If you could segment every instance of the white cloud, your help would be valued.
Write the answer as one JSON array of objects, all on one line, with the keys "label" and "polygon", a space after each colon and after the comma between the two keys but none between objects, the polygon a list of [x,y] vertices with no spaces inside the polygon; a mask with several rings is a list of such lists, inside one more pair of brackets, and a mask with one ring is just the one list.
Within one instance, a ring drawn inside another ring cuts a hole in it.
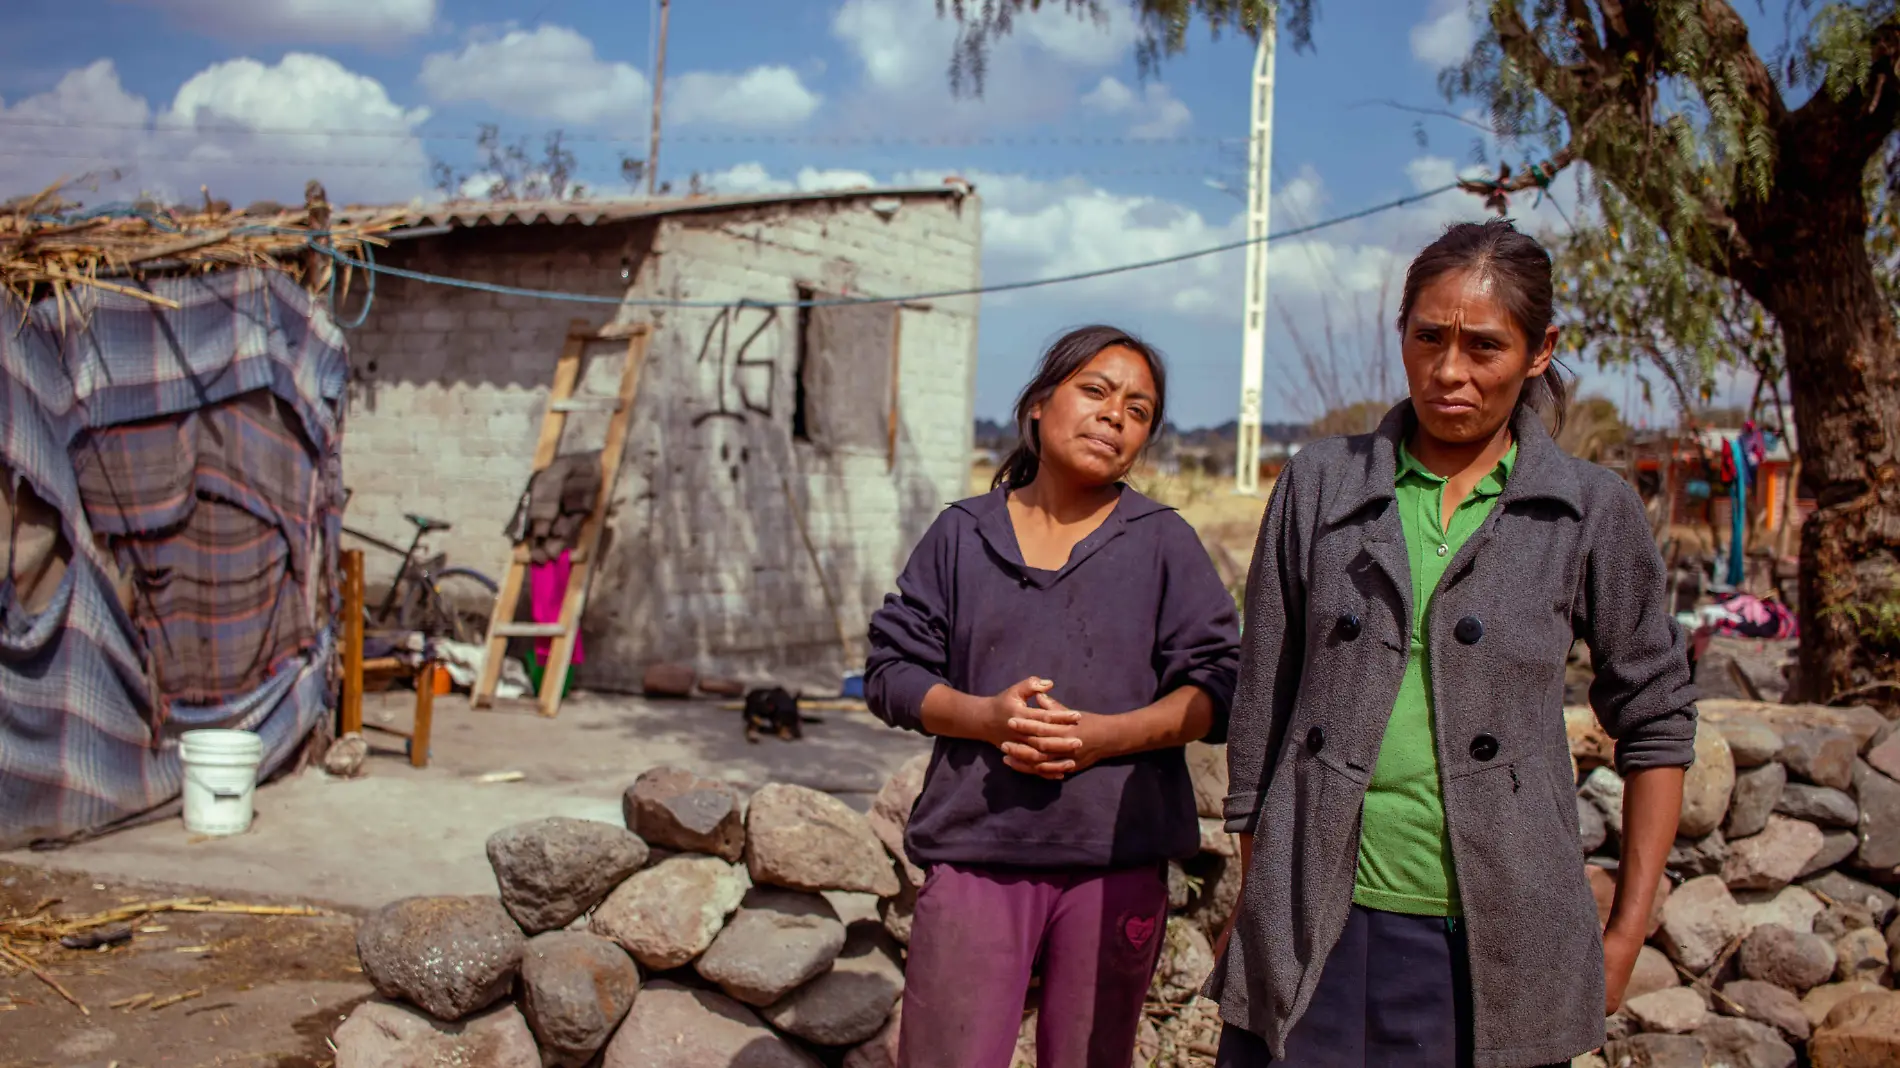
[{"label": "white cloud", "polygon": [[992,43],[986,68],[984,97],[953,98],[947,74],[959,29],[954,19],[939,16],[936,0],[845,0],[832,19],[832,33],[861,69],[861,90],[840,103],[845,123],[858,128],[951,136],[993,134],[1000,129],[1030,126],[1066,116],[1104,68],[1126,61],[1137,39],[1136,27],[1117,5],[1108,5],[1109,17],[1102,23],[1070,13],[1065,4],[1050,4],[1016,15],[1013,33]]},{"label": "white cloud", "polygon": [[589,38],[566,26],[542,25],[531,31],[511,29],[499,36],[485,35],[465,45],[459,52],[431,54],[424,59],[418,81],[434,100],[444,103],[483,103],[511,115],[572,124],[590,124],[637,120],[648,108],[650,88],[647,76],[630,64],[601,60]]},{"label": "white cloud", "polygon": [[438,14],[438,0],[133,0],[162,10],[190,28],[215,36],[240,39],[289,41],[304,45],[342,43],[375,46],[396,38],[412,37],[430,31]]},{"label": "white cloud", "polygon": [[15,193],[86,174],[118,173],[94,191],[72,195],[87,200],[115,199],[142,192],[172,199],[198,200],[200,186],[238,205],[258,198],[300,203],[306,180],[321,179],[334,202],[409,199],[427,190],[428,157],[414,131],[429,112],[397,106],[379,82],[325,57],[292,52],[272,67],[247,58],[215,64],[186,80],[167,107],[155,113],[146,100],[125,91],[109,59],[69,72],[49,91],[0,108],[0,132],[8,139],[10,154],[0,160],[0,189]]},{"label": "white cloud", "polygon": [[[619,125],[642,129],[650,108],[651,86],[646,74],[631,64],[601,58],[589,38],[566,26],[542,25],[534,29],[482,30],[458,52],[435,53],[424,58],[418,81],[434,100],[444,103],[482,103],[510,115],[572,125]],[[669,80],[665,101],[668,123],[717,125],[738,128],[773,128],[801,124],[819,109],[823,98],[806,87],[797,71],[782,65],[767,65],[739,73],[689,72]]]},{"label": "white cloud", "polygon": [[766,128],[798,125],[812,116],[822,103],[822,97],[807,88],[797,72],[783,65],[757,67],[742,74],[689,72],[668,84],[665,108],[669,119],[685,124],[704,123],[735,127]]},{"label": "white cloud", "polygon": [[1428,20],[1414,26],[1410,32],[1410,43],[1414,57],[1436,70],[1462,63],[1478,38],[1478,28],[1473,19],[1467,0],[1434,0]]},{"label": "white cloud", "polygon": [[791,179],[778,178],[760,163],[749,162],[704,176],[707,186],[716,193],[751,194],[824,191],[879,186],[878,180],[868,173],[856,170],[803,168]]},{"label": "white cloud", "polygon": [[1115,64],[1133,48],[1138,38],[1137,27],[1129,18],[1119,16],[1112,7],[1104,18],[1078,17],[1054,5],[1018,17],[1015,32],[1023,35],[1053,57],[1073,66],[1099,68]]},{"label": "white cloud", "polygon": [[1111,76],[1104,76],[1093,90],[1081,98],[1080,103],[1085,109],[1104,115],[1126,118],[1132,122],[1128,135],[1135,138],[1159,139],[1177,136],[1192,124],[1192,114],[1187,105],[1178,99],[1165,84],[1148,83],[1139,94],[1119,80]]}]

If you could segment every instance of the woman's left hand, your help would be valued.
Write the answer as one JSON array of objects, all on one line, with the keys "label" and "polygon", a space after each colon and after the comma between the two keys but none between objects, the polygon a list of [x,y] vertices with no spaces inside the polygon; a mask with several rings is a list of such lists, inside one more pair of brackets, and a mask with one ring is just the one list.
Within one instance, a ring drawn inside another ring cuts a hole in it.
[{"label": "woman's left hand", "polygon": [[1643,944],[1643,939],[1620,933],[1612,927],[1603,935],[1605,988],[1605,1016],[1613,1015],[1621,1006],[1625,991]]},{"label": "woman's left hand", "polygon": [[1111,717],[1069,709],[1046,692],[1037,696],[1037,704],[1030,705],[1028,716],[1011,719],[1008,725],[1019,737],[1002,745],[1006,765],[1015,770],[1056,781],[1085,769],[1114,754]]}]

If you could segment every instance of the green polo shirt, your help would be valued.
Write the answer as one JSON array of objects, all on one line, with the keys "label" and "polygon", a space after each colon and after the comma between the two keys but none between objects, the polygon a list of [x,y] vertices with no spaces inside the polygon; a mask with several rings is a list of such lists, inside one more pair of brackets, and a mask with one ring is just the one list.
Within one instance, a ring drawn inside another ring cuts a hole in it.
[{"label": "green polo shirt", "polygon": [[1420,465],[1401,443],[1395,480],[1396,501],[1408,552],[1414,603],[1409,656],[1364,804],[1353,901],[1362,907],[1413,915],[1456,916],[1461,914],[1452,855],[1447,835],[1436,749],[1426,636],[1422,630],[1431,598],[1452,559],[1494,507],[1517,458],[1516,444],[1454,511],[1447,526],[1441,514],[1446,480]]}]

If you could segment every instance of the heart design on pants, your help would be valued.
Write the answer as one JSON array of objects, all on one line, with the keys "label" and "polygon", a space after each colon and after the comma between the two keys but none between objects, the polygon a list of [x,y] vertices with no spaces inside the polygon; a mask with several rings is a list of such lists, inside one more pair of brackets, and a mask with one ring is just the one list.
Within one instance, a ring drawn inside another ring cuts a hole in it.
[{"label": "heart design on pants", "polygon": [[1138,949],[1144,947],[1147,941],[1153,936],[1156,926],[1156,920],[1151,917],[1129,917],[1124,924],[1124,931],[1130,942]]}]

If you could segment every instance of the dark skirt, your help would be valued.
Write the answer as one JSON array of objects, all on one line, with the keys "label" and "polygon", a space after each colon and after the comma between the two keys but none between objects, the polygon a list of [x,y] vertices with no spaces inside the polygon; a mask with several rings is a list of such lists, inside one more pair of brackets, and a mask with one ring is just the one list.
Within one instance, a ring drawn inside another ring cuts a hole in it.
[{"label": "dark skirt", "polygon": [[1223,1028],[1216,1061],[1217,1068],[1259,1068],[1271,1064],[1297,1068],[1462,1068],[1473,1063],[1470,987],[1464,932],[1461,921],[1384,912],[1354,905],[1339,941],[1327,958],[1311,1002],[1288,1036],[1286,1059],[1274,1061],[1263,1038],[1230,1025]]}]

